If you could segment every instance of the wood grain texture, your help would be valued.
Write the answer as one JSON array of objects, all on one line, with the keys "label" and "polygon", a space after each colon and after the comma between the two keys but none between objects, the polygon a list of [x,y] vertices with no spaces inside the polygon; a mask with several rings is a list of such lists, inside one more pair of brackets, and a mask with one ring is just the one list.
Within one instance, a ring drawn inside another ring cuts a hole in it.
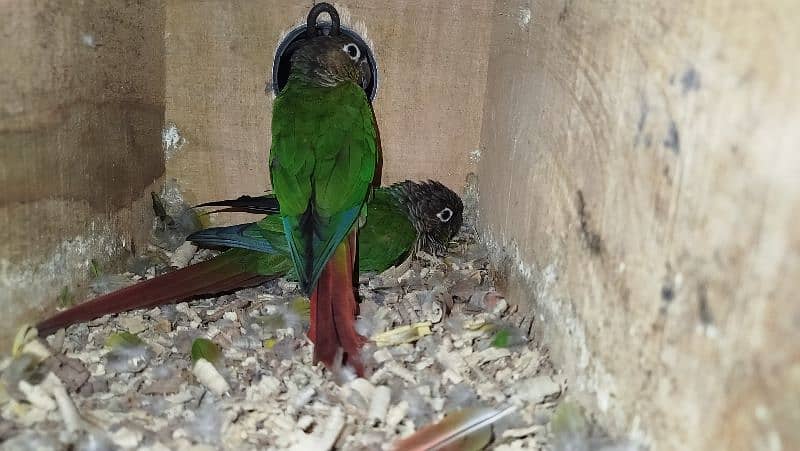
[{"label": "wood grain texture", "polygon": [[95,2],[41,0],[0,2],[0,31],[4,43],[0,48],[0,192],[0,346],[7,344],[19,325],[54,309],[58,294],[64,286],[74,287],[86,281],[90,259],[96,259],[104,266],[129,248],[132,242],[145,243],[152,223],[148,191],[155,188],[164,172],[160,133],[163,122],[164,63],[163,52],[164,12],[160,0],[131,2],[119,1]]},{"label": "wood grain texture", "polygon": [[795,57],[800,51],[798,2],[781,1],[595,2],[500,0],[495,5],[482,136],[483,156],[479,170],[481,229],[499,257],[510,263],[512,299],[526,299],[535,310],[539,329],[570,376],[572,392],[615,434],[635,436],[655,450],[708,449],[780,449],[800,448],[797,431],[800,360],[800,304],[792,287],[800,280],[800,122],[800,65]]}]

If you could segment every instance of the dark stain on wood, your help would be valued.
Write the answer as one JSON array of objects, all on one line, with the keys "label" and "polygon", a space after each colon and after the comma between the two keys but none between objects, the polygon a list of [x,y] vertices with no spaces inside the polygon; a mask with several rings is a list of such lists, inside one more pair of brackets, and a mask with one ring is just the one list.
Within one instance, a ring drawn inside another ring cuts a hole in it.
[{"label": "dark stain on wood", "polygon": [[681,76],[680,81],[682,89],[682,93],[685,95],[692,91],[698,91],[701,87],[701,81],[699,72],[691,65]]},{"label": "dark stain on wood", "polygon": [[680,153],[680,136],[679,131],[676,124],[674,120],[671,120],[668,127],[667,134],[663,142],[664,147],[668,148],[676,155]]},{"label": "dark stain on wood", "polygon": [[714,323],[714,318],[709,306],[707,288],[704,283],[699,285],[697,290],[698,308],[698,315],[700,320],[703,325],[710,325]]},{"label": "dark stain on wood", "polygon": [[592,230],[590,226],[590,218],[586,208],[586,203],[582,190],[577,190],[577,209],[580,225],[580,234],[583,241],[586,246],[592,254],[597,256],[602,255],[604,247],[602,238],[599,233]]}]

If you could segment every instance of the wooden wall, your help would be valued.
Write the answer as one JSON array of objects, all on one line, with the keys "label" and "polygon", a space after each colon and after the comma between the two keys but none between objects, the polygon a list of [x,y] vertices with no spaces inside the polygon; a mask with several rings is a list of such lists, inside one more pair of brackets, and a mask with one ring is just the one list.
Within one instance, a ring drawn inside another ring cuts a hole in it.
[{"label": "wooden wall", "polygon": [[0,31],[3,43],[0,47],[0,238],[0,345],[8,342],[22,321],[30,321],[53,309],[62,286],[73,286],[87,277],[90,258],[105,263],[136,241],[143,243],[152,224],[148,193],[164,172],[161,132],[164,114],[164,13],[161,1],[34,1],[0,1]]},{"label": "wooden wall", "polygon": [[800,307],[797,290],[800,279],[800,72],[800,3],[793,1],[696,0],[679,2],[555,1],[498,0],[494,8],[479,172],[481,233],[509,268],[511,299],[528,301],[536,315],[537,328],[570,378],[570,392],[615,434],[632,436],[656,450],[717,449],[800,449]]}]

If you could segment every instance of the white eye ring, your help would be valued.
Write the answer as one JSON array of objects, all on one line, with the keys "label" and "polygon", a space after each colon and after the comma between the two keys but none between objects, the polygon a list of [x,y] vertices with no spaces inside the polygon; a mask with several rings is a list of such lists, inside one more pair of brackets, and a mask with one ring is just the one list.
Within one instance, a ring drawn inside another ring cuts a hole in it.
[{"label": "white eye ring", "polygon": [[443,208],[440,212],[436,214],[437,217],[440,221],[445,223],[449,221],[452,217],[453,213],[451,209],[447,207]]},{"label": "white eye ring", "polygon": [[355,61],[358,61],[361,55],[360,54],[360,50],[356,44],[352,43],[348,43],[341,49],[346,53],[347,53],[350,58]]}]

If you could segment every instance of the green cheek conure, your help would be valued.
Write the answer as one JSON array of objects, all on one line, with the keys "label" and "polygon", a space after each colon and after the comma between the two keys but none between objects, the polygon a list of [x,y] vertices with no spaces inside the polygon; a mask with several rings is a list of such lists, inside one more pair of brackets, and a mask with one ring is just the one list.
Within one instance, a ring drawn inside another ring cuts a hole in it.
[{"label": "green cheek conure", "polygon": [[[443,255],[449,242],[459,231],[463,222],[463,203],[457,194],[437,181],[423,182],[403,181],[387,187],[377,188],[367,207],[367,220],[359,232],[359,270],[367,272],[382,272],[399,263],[414,251],[421,250],[434,255]],[[225,227],[210,228],[192,234],[186,239],[201,247],[222,247],[246,249],[259,252],[274,253],[271,249],[277,249],[288,258],[288,250],[284,239],[274,239],[273,233],[283,226],[278,216],[268,216],[259,222]],[[272,215],[280,210],[274,194],[259,197],[243,196],[236,199],[204,203],[197,207],[227,207],[216,212],[241,212]],[[297,279],[293,271],[289,271],[289,278]]]},{"label": "green cheek conure", "polygon": [[[358,357],[363,338],[356,333],[354,324],[357,307],[354,286],[359,224],[365,219],[367,201],[372,194],[380,155],[378,132],[372,108],[363,88],[369,78],[359,46],[345,35],[331,34],[312,36],[292,54],[289,79],[274,102],[272,120],[272,142],[269,168],[274,193],[280,204],[280,214],[294,270],[302,290],[311,298],[311,320],[309,337],[314,344],[314,359],[330,367],[336,363],[350,363],[360,376],[364,371]],[[340,347],[343,351],[343,362],[334,362]]]},{"label": "green cheek conure", "polygon": [[[230,207],[222,211],[238,211],[269,214],[259,222],[203,230],[190,236],[189,240],[201,246],[219,246],[231,248],[214,258],[136,284],[96,298],[61,312],[37,324],[40,335],[44,336],[56,330],[81,321],[89,321],[104,315],[140,308],[150,308],[195,297],[219,294],[257,285],[288,274],[294,278],[293,267],[283,229],[283,221],[277,214],[279,207],[274,195],[253,198],[249,197],[205,204]],[[441,255],[451,239],[460,229],[463,219],[463,205],[461,199],[452,191],[437,182],[417,183],[406,181],[391,186],[377,189],[367,208],[367,219],[359,234],[359,267],[361,271],[381,272],[399,263],[416,249]]]}]

